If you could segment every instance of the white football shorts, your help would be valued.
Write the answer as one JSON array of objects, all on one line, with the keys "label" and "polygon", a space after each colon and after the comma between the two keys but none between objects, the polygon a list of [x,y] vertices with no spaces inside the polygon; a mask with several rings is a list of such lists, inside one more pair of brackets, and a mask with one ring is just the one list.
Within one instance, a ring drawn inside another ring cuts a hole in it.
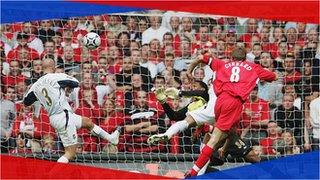
[{"label": "white football shorts", "polygon": [[[77,134],[77,129],[81,128],[82,124],[82,118],[81,116],[69,111],[63,111],[63,112],[56,114],[51,115],[50,118],[50,124],[51,124],[53,128],[55,128],[62,142],[64,147],[66,147],[77,144],[78,143]],[[68,117],[68,123],[67,120],[67,115]],[[66,114],[67,112],[68,114],[68,115]]]},{"label": "white football shorts", "polygon": [[187,115],[189,115],[196,121],[197,125],[201,125],[202,124],[207,123],[211,125],[213,125],[215,117],[214,110],[214,108],[216,101],[217,98],[214,93],[209,93],[210,98],[209,99],[208,103],[201,107],[193,111],[187,113]]}]

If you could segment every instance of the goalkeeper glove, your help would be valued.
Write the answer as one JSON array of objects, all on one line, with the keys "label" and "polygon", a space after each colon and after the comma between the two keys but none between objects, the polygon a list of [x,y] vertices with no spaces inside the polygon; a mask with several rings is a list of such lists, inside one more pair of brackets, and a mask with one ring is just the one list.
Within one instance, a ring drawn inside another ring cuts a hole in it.
[{"label": "goalkeeper glove", "polygon": [[166,102],[167,97],[165,93],[164,88],[158,88],[158,90],[157,88],[155,92],[157,100],[162,104]]},{"label": "goalkeeper glove", "polygon": [[168,87],[165,91],[165,93],[167,96],[168,97],[172,99],[177,99],[179,96],[180,91],[177,89],[173,87],[169,88]]}]

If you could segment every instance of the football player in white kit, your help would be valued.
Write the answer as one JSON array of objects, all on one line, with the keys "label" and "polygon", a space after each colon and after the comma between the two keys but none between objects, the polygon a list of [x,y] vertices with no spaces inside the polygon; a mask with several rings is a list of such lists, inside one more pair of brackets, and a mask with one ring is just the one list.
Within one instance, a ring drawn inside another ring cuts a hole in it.
[{"label": "football player in white kit", "polygon": [[[77,134],[76,130],[80,128],[85,128],[89,130],[92,134],[100,137],[107,140],[114,145],[118,144],[121,129],[119,126],[116,131],[111,134],[108,133],[98,126],[93,123],[89,118],[78,115],[74,113],[72,109],[67,100],[67,96],[69,96],[73,89],[79,86],[79,81],[76,79],[63,73],[48,73],[40,78],[33,84],[24,98],[23,103],[27,106],[31,105],[38,100],[48,113],[51,126],[55,128],[58,133],[61,140],[65,149],[65,154],[58,159],[58,162],[67,163],[75,157],[78,140],[77,139]],[[48,72],[54,72],[54,63],[52,59],[47,60],[43,63],[51,64]]]}]

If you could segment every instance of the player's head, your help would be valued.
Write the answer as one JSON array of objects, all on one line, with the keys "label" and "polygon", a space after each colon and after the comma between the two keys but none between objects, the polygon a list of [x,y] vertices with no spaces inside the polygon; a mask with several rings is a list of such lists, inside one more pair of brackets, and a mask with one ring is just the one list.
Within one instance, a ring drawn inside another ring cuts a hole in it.
[{"label": "player's head", "polygon": [[194,81],[192,85],[192,90],[201,90],[207,92],[208,91],[208,87],[204,82],[200,81]]},{"label": "player's head", "polygon": [[243,47],[235,47],[231,54],[233,60],[238,61],[242,61],[246,60],[246,49]]},{"label": "player's head", "polygon": [[42,63],[43,73],[45,74],[50,73],[54,73],[55,71],[55,61],[51,58],[45,58]]}]

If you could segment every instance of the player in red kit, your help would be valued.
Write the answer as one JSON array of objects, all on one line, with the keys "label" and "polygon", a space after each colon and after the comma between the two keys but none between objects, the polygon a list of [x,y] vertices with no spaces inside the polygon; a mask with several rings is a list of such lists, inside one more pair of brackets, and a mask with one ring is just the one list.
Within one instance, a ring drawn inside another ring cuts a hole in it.
[{"label": "player in red kit", "polygon": [[264,69],[259,65],[246,61],[246,49],[237,46],[232,52],[232,58],[231,62],[225,62],[218,59],[215,59],[206,55],[201,55],[193,62],[189,65],[188,73],[190,74],[199,63],[204,63],[209,65],[213,71],[216,71],[216,78],[213,84],[215,93],[217,96],[217,100],[214,109],[216,119],[216,123],[210,139],[201,152],[199,157],[191,170],[187,172],[186,177],[195,176],[197,175],[199,170],[207,163],[214,151],[218,150],[220,147],[227,148],[230,142],[231,137],[235,134],[235,126],[239,123],[242,111],[243,105],[250,93],[254,88],[258,80],[273,81],[277,79],[276,74],[265,69]]}]

